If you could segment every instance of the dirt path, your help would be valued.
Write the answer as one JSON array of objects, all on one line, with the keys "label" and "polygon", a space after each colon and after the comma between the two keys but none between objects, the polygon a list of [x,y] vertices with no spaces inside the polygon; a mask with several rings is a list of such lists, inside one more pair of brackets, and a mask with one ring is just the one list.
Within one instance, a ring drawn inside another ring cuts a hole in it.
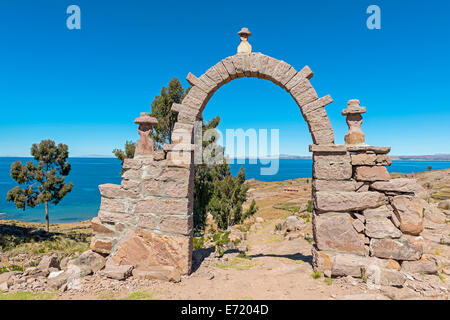
[{"label": "dirt path", "polygon": [[[288,240],[283,237],[272,232],[277,220],[264,222],[258,230],[250,232],[247,242],[249,246],[248,258],[240,258],[233,252],[226,253],[222,259],[218,259],[211,256],[205,259],[197,270],[188,277],[184,277],[180,283],[172,283],[160,281],[149,281],[145,284],[133,285],[132,280],[125,281],[117,291],[114,285],[109,289],[100,290],[96,293],[71,291],[58,295],[55,299],[112,299],[129,298],[158,299],[196,299],[200,300],[215,299],[244,300],[255,299],[420,299],[424,297],[410,288],[384,288],[380,290],[368,290],[366,284],[360,279],[346,278],[327,280],[322,276],[316,279],[312,278],[313,270],[311,264],[311,244],[302,238]],[[124,289],[126,282],[130,282],[129,289]],[[444,299],[447,297],[438,297]]]}]

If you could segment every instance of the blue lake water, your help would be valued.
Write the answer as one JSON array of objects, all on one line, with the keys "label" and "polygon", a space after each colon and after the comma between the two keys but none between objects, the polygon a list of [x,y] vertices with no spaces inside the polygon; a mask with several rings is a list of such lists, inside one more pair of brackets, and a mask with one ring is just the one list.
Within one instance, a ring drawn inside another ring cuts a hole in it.
[{"label": "blue lake water", "polygon": [[[50,223],[70,222],[87,220],[97,215],[100,203],[100,195],[98,189],[98,185],[106,183],[120,184],[121,180],[120,174],[121,168],[119,160],[111,158],[71,158],[72,171],[66,180],[74,183],[74,189],[56,206],[50,206]],[[30,158],[0,158],[0,213],[8,213],[4,215],[0,215],[0,219],[12,219],[31,222],[45,222],[44,206],[29,208],[25,211],[17,210],[13,203],[5,201],[8,190],[16,186],[15,181],[9,176],[10,165],[17,160],[28,161]],[[252,178],[263,181],[279,181],[302,177],[310,177],[312,169],[312,159],[280,159],[278,173],[274,175],[261,175],[260,171],[261,167],[268,167],[268,165],[250,164],[247,159],[246,164],[231,164],[231,173],[236,174],[241,166],[245,167],[247,180]],[[426,171],[428,166],[432,166],[433,170],[450,168],[450,161],[393,161],[392,166],[387,169],[391,172],[401,172],[406,173]]]}]

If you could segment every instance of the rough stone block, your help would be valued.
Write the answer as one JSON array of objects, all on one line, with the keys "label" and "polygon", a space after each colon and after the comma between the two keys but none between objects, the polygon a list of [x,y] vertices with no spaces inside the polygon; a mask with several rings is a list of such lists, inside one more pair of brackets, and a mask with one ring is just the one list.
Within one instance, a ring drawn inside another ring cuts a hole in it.
[{"label": "rough stone block", "polygon": [[164,232],[184,235],[188,235],[192,232],[193,228],[193,216],[189,215],[188,217],[184,216],[185,217],[170,216],[162,217],[159,225],[160,231]]},{"label": "rough stone block", "polygon": [[336,211],[340,212],[359,211],[369,208],[375,208],[385,204],[387,200],[384,194],[376,192],[352,192],[330,191],[320,191],[315,193],[314,208],[320,212],[325,212]]},{"label": "rough stone block", "polygon": [[395,226],[392,222],[390,218],[378,216],[374,216],[372,217],[366,217],[365,232],[366,235],[371,238],[399,238],[402,236],[402,232],[398,229]]},{"label": "rough stone block", "polygon": [[222,79],[222,84],[228,83],[231,79],[231,78],[226,68],[223,64],[222,61],[219,61],[214,67]]},{"label": "rough stone block", "polygon": [[347,180],[351,179],[352,175],[352,167],[350,161],[350,156],[347,154],[313,154],[313,176],[315,179],[332,180]]},{"label": "rough stone block", "polygon": [[171,266],[151,266],[153,267],[148,267],[143,270],[139,269],[134,269],[132,273],[135,278],[142,279],[146,279],[159,280],[173,282],[181,282],[181,275],[179,271],[175,268]]},{"label": "rough stone block", "polygon": [[373,152],[377,154],[386,154],[390,152],[391,148],[389,147],[379,147],[367,145],[349,145],[348,144],[347,149],[349,152]]},{"label": "rough stone block", "polygon": [[437,266],[435,262],[432,260],[430,260],[423,258],[421,260],[415,261],[404,261],[401,266],[401,270],[404,272],[413,273],[433,274],[437,274],[438,272]]},{"label": "rough stone block", "polygon": [[225,68],[230,76],[231,79],[233,79],[237,78],[237,73],[232,60],[232,57],[228,57],[223,60],[222,61],[223,64]]},{"label": "rough stone block", "polygon": [[151,230],[155,230],[159,228],[159,216],[158,216],[154,214],[143,214],[141,212],[137,218],[137,222],[136,227],[140,229]]},{"label": "rough stone block", "polygon": [[169,161],[169,165],[171,166],[175,166],[188,167],[191,165],[192,161],[192,152],[185,151],[181,152],[177,151],[171,151],[167,153],[167,160]]},{"label": "rough stone block", "polygon": [[323,272],[326,277],[331,277],[332,273],[332,263],[330,255],[322,251],[317,250],[314,246],[312,249],[313,263],[313,267],[315,271],[319,271]]},{"label": "rough stone block", "polygon": [[138,159],[124,159],[123,168],[123,169],[127,170],[130,169],[135,170],[139,170],[142,166],[142,161]]},{"label": "rough stone block", "polygon": [[102,184],[104,185],[99,185],[99,189],[102,197],[113,199],[125,199],[130,198],[134,199],[138,198],[139,194],[138,195],[137,190],[127,190],[122,188],[121,185],[109,184]]},{"label": "rough stone block", "polygon": [[280,61],[271,57],[268,57],[267,65],[266,65],[264,70],[263,72],[264,78],[269,80],[273,81],[273,74],[277,66],[280,62]]},{"label": "rough stone block", "polygon": [[115,234],[114,226],[110,224],[106,224],[102,223],[100,219],[98,217],[94,217],[91,221],[92,230],[95,235],[107,236],[111,236]]},{"label": "rough stone block", "polygon": [[214,66],[210,68],[205,72],[205,75],[215,83],[215,86],[213,87],[217,88],[221,86],[224,82],[224,81]]},{"label": "rough stone block", "polygon": [[111,240],[103,239],[99,239],[95,237],[91,240],[91,242],[90,247],[92,251],[102,254],[110,254],[112,249],[112,242]]},{"label": "rough stone block", "polygon": [[333,102],[333,100],[330,95],[329,95],[322,97],[310,103],[303,106],[302,106],[301,110],[303,115],[305,119],[308,119],[307,115],[311,113],[315,113],[315,111],[322,109],[325,111],[324,107]]},{"label": "rough stone block", "polygon": [[310,152],[319,153],[324,153],[328,154],[332,153],[341,154],[347,154],[346,146],[342,145],[329,144],[327,145],[318,145],[314,144],[309,146],[309,150]]},{"label": "rough stone block", "polygon": [[258,73],[257,77],[263,79],[265,78],[265,72],[269,61],[269,57],[265,55],[261,54],[261,55],[259,58],[259,66]]},{"label": "rough stone block", "polygon": [[148,196],[158,196],[163,195],[163,191],[161,189],[161,185],[159,181],[154,179],[152,179],[142,182],[141,195],[145,197]]},{"label": "rough stone block", "polygon": [[244,77],[245,75],[244,69],[243,67],[243,63],[242,59],[240,55],[236,55],[231,57],[231,60],[234,66],[236,73],[236,77],[239,78]]},{"label": "rough stone block", "polygon": [[180,198],[186,198],[188,197],[190,192],[193,192],[193,183],[192,183],[187,179],[184,181],[169,181],[164,183],[163,186],[164,194],[169,197]]},{"label": "rough stone block", "polygon": [[193,129],[193,125],[189,124],[185,124],[179,123],[177,122],[174,127],[174,129],[172,135],[172,142],[177,144],[178,143],[191,144],[192,142]]},{"label": "rough stone block", "polygon": [[295,69],[290,66],[290,65],[283,61],[280,61],[280,62],[275,69],[272,77],[275,83],[285,88],[285,84],[297,73]]},{"label": "rough stone block", "polygon": [[386,181],[390,179],[390,175],[387,170],[384,166],[359,166],[355,167],[355,179],[359,181],[366,181],[370,182],[377,181]]},{"label": "rough stone block", "polygon": [[313,226],[314,230],[314,235],[316,244],[319,250],[351,253],[359,255],[365,255],[364,242],[352,225],[353,220],[348,213],[330,213],[318,215],[313,215],[314,222]]},{"label": "rough stone block", "polygon": [[292,89],[293,88],[305,79],[310,79],[313,77],[313,73],[309,67],[307,66],[305,66],[302,70],[297,73],[293,78],[286,83],[286,89],[287,91],[291,91]]},{"label": "rough stone block", "polygon": [[165,181],[181,181],[179,182],[187,181],[191,175],[191,171],[190,168],[178,167],[167,167],[162,170],[161,174],[157,177],[158,180]]},{"label": "rough stone block", "polygon": [[313,88],[309,80],[305,78],[302,78],[295,86],[290,89],[290,91],[289,91],[292,97],[301,95],[302,94],[308,90],[312,88]]},{"label": "rough stone block", "polygon": [[208,96],[208,94],[206,93],[198,87],[196,86],[190,88],[188,95],[189,96],[201,102],[202,101],[204,101]]},{"label": "rough stone block", "polygon": [[192,205],[187,199],[171,200],[160,198],[159,199],[143,200],[138,201],[135,208],[135,213],[142,213],[146,214],[150,213],[159,215],[184,214],[186,215],[190,212],[192,212]]},{"label": "rough stone block", "polygon": [[112,212],[117,213],[127,213],[129,209],[129,203],[127,200],[117,199],[111,199],[103,197],[102,196],[101,201],[100,210]]},{"label": "rough stone block", "polygon": [[413,194],[418,197],[421,197],[424,193],[427,194],[426,190],[420,185],[419,185],[415,179],[398,178],[396,179],[392,179],[388,181],[378,181],[371,184],[370,187],[372,189],[388,192],[395,192],[402,193]]},{"label": "rough stone block", "polygon": [[352,191],[350,192],[356,191],[356,182],[353,180],[327,180],[313,179],[312,184],[313,191]]},{"label": "rough stone block", "polygon": [[259,77],[260,65],[260,63],[261,53],[251,53],[250,58],[250,76],[253,77]]},{"label": "rough stone block", "polygon": [[249,77],[251,76],[251,71],[250,58],[250,54],[239,54],[242,60],[242,65],[244,73],[244,76]]},{"label": "rough stone block", "polygon": [[295,87],[291,92],[291,94],[294,99],[300,108],[302,108],[302,106],[306,105],[318,99],[318,96],[314,88],[310,87],[312,88],[309,88],[305,91],[299,94],[293,94]]},{"label": "rough stone block", "polygon": [[311,132],[313,143],[318,145],[325,144],[323,145],[329,144],[333,144],[334,142],[334,131],[330,129],[329,130],[315,131],[311,131]]},{"label": "rough stone block", "polygon": [[376,165],[376,161],[377,155],[373,153],[358,153],[360,154],[355,154],[351,155],[351,157],[352,165],[363,166],[372,166]]},{"label": "rough stone block", "polygon": [[199,79],[204,82],[210,87],[212,88],[212,91],[208,93],[211,94],[217,90],[219,86],[219,84],[218,84],[210,78],[205,74],[203,74]]},{"label": "rough stone block", "polygon": [[400,230],[404,233],[412,235],[419,235],[423,230],[423,220],[424,212],[428,206],[427,202],[422,199],[416,198],[411,198],[404,196],[396,196],[392,199],[391,203],[395,213],[400,223]]},{"label": "rough stone block", "polygon": [[190,72],[186,78],[187,82],[193,86],[200,88],[203,91],[208,94],[212,92],[213,92],[214,87],[204,82],[191,73]]},{"label": "rough stone block", "polygon": [[182,105],[186,106],[190,108],[189,113],[196,114],[201,110],[203,106],[204,100],[200,100],[194,97],[194,95],[188,95],[190,94],[186,95],[182,101]]},{"label": "rough stone block", "polygon": [[352,225],[353,223],[353,226],[358,233],[360,233],[364,231],[365,227],[364,223],[360,220],[358,219],[354,219]]},{"label": "rough stone block", "polygon": [[364,257],[351,254],[336,254],[331,258],[332,262],[332,276],[350,276],[360,278],[365,272],[368,269],[372,266],[394,270],[397,270],[398,266],[399,268],[398,263],[392,260],[379,259],[375,257]]},{"label": "rough stone block", "polygon": [[150,271],[155,267],[160,266],[174,267],[180,274],[189,274],[191,265],[191,251],[192,246],[190,237],[182,236],[174,236],[162,235],[142,230],[135,230],[128,233],[118,245],[117,253],[111,258],[120,265],[132,265],[138,270],[143,272]]},{"label": "rough stone block", "polygon": [[132,217],[129,213],[120,213],[102,210],[101,209],[98,213],[98,217],[102,222],[103,223],[108,223],[112,224],[117,222],[118,221],[122,222],[123,223],[130,224],[134,223],[134,219]]},{"label": "rough stone block", "polygon": [[423,242],[424,242],[422,237],[413,237],[404,235],[399,239],[392,239],[388,238],[378,239],[371,239],[370,245],[370,249],[371,255],[376,257],[388,259],[403,260],[419,260],[423,253]]}]

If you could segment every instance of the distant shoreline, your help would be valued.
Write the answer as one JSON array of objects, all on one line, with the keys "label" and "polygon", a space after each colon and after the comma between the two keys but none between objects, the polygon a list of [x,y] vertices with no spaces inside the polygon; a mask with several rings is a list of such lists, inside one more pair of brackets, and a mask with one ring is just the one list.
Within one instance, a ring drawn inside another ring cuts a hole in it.
[{"label": "distant shoreline", "polygon": [[[437,154],[435,155],[422,155],[404,156],[400,156],[392,155],[391,157],[393,161],[450,161],[450,154]],[[241,157],[233,158],[229,158],[235,160],[245,160],[266,159],[270,160],[279,159],[296,159],[311,160],[313,156],[306,156],[288,155],[282,154],[277,157],[269,157],[271,156],[263,157],[255,157],[239,158]],[[102,156],[79,156],[69,157],[69,159],[116,159],[115,157],[109,156]],[[32,159],[32,157],[26,156],[0,156],[0,158],[9,158],[28,159]]]}]

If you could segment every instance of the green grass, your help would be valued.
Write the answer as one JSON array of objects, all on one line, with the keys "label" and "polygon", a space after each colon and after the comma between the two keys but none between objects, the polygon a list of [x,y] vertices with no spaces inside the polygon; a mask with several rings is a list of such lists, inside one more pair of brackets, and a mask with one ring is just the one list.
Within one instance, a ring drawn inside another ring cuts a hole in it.
[{"label": "green grass", "polygon": [[40,255],[58,253],[67,253],[65,254],[81,253],[89,249],[89,241],[90,240],[86,239],[82,241],[75,240],[61,236],[57,236],[52,239],[49,239],[41,241],[37,241],[33,238],[17,239],[19,238],[7,239],[2,239],[3,244],[5,244],[2,249],[6,252],[15,253],[22,253],[26,252],[35,255]]},{"label": "green grass", "polygon": [[5,267],[0,267],[0,274],[13,271],[24,271],[24,268],[22,266],[18,266],[18,265],[13,264]]},{"label": "green grass", "polygon": [[322,273],[318,271],[316,271],[311,274],[311,275],[313,279],[318,279],[322,277]]},{"label": "green grass", "polygon": [[325,278],[324,281],[327,285],[332,285],[333,281],[333,279],[331,278]]},{"label": "green grass", "polygon": [[14,293],[6,294],[0,293],[0,300],[48,300],[52,299],[55,294],[56,293],[42,293],[36,294],[38,293],[24,292],[16,292],[18,293]]},{"label": "green grass", "polygon": [[299,203],[287,202],[281,202],[283,203],[278,203],[274,205],[273,206],[274,209],[284,210],[292,213],[296,213],[299,212],[300,208],[301,207],[297,204]]},{"label": "green grass", "polygon": [[448,188],[444,188],[436,192],[431,195],[431,198],[438,200],[445,200],[450,199],[450,189]]},{"label": "green grass", "polygon": [[96,295],[99,299],[104,300],[115,300],[116,298],[116,293],[115,293],[111,291],[105,290],[106,291],[101,291],[96,293]]},{"label": "green grass", "polygon": [[151,292],[141,290],[137,290],[139,291],[132,292],[126,297],[119,300],[151,300],[155,299],[153,297],[154,293],[153,291]]},{"label": "green grass", "polygon": [[248,258],[243,258],[235,257],[235,258],[228,262],[223,264],[218,264],[214,265],[218,268],[223,269],[229,269],[244,270],[248,270],[255,266],[256,264],[251,262]]}]

